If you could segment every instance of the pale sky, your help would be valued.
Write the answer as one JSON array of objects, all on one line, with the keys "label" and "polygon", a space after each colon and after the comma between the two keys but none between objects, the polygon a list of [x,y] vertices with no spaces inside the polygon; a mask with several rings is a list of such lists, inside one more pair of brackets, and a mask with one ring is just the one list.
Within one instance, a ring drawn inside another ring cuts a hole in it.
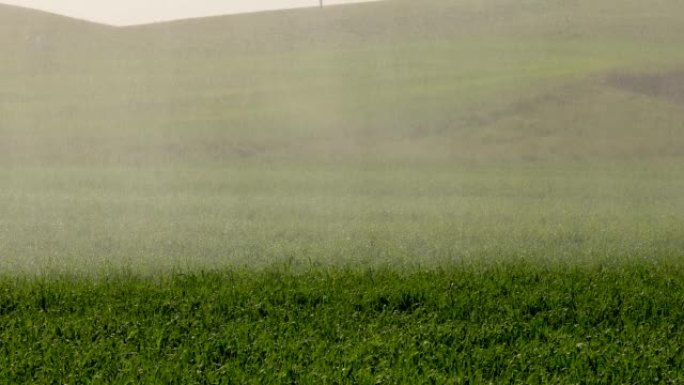
[{"label": "pale sky", "polygon": [[[102,23],[122,26],[197,17],[291,8],[318,6],[318,0],[0,0],[0,3],[9,4],[38,9],[68,16]],[[360,2],[365,0],[323,0],[327,5]]]}]

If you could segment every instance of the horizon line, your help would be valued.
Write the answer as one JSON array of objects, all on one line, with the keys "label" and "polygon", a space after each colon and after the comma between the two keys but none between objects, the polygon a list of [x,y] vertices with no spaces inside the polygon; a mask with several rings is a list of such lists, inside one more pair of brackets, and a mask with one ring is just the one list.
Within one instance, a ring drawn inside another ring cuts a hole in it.
[{"label": "horizon line", "polygon": [[300,5],[275,8],[258,9],[247,11],[212,13],[192,15],[185,17],[165,17],[138,22],[128,23],[105,22],[97,18],[89,18],[66,13],[61,13],[51,10],[28,6],[8,3],[0,0],[0,6],[12,7],[70,19],[82,22],[113,28],[119,28],[138,27],[161,24],[211,18],[267,13],[284,12],[296,10],[312,9],[356,5],[373,2],[388,1],[386,0],[353,0],[342,3],[325,4],[324,0],[322,8],[319,3],[304,6]]}]

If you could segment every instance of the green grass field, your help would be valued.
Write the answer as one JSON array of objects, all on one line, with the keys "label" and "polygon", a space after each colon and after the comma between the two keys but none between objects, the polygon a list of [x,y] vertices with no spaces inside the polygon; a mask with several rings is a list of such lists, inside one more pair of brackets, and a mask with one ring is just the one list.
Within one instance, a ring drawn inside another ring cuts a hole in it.
[{"label": "green grass field", "polygon": [[684,320],[684,270],[681,265],[623,264],[620,268],[542,267],[535,264],[503,264],[409,273],[384,270],[350,270],[318,271],[297,275],[288,270],[246,271],[165,276],[155,279],[126,276],[32,281],[6,280],[0,284],[0,377],[7,383],[113,384],[242,384],[298,383],[313,384],[358,383],[362,384],[563,383],[681,383],[683,362],[681,325]]},{"label": "green grass field", "polygon": [[0,352],[0,383],[681,383],[684,252],[684,4],[676,1],[391,0],[376,3],[192,20],[126,28],[108,27],[0,5]]}]

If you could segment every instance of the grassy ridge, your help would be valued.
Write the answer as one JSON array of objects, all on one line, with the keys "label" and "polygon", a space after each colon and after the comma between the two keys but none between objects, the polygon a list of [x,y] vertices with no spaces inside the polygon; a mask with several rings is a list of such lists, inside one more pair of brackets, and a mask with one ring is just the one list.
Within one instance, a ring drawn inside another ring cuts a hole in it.
[{"label": "grassy ridge", "polygon": [[[682,122],[682,111],[657,98],[639,97],[601,81],[614,72],[658,72],[679,68],[684,60],[680,49],[681,3],[660,0],[657,5],[638,2],[578,2],[548,4],[499,0],[483,4],[476,2],[421,2],[391,1],[319,10],[302,10],[201,20],[122,29],[108,28],[51,17],[2,12],[9,21],[1,38],[8,51],[0,65],[6,83],[1,104],[2,132],[2,162],[141,164],[226,164],[242,158],[278,161],[432,159],[451,161],[546,159],[659,157],[663,149],[670,154],[684,142],[680,130],[665,130]],[[661,116],[655,127],[644,127],[644,116]],[[620,143],[640,142],[641,146],[615,146],[610,140],[618,137]]]},{"label": "grassy ridge", "polygon": [[316,383],[417,383],[586,383],[681,383],[683,331],[684,271],[679,262],[660,260],[590,268],[506,263],[401,273],[390,270],[319,270],[299,275],[283,270],[168,275],[154,279],[116,274],[94,280],[52,277],[39,280],[3,280],[0,285],[0,377],[6,383],[171,383]]}]

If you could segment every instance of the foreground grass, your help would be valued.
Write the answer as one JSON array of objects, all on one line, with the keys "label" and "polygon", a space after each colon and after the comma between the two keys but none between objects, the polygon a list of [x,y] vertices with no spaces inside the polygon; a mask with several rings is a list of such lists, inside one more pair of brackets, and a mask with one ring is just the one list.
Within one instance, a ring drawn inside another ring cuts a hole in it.
[{"label": "foreground grass", "polygon": [[375,383],[673,383],[682,382],[684,325],[684,267],[679,262],[643,261],[586,267],[517,263],[472,265],[425,271],[315,269],[307,273],[294,273],[286,270],[234,271],[142,277],[124,274],[89,278],[4,279],[0,283],[0,381],[4,383],[181,383]]}]

